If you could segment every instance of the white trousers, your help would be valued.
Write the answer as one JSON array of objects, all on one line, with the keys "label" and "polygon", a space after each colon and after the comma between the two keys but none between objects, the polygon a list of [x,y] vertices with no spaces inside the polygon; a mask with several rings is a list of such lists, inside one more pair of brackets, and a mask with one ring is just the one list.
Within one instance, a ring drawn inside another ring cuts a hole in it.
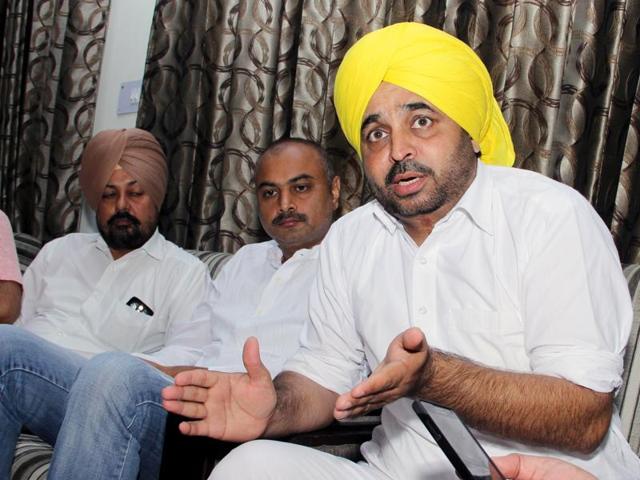
[{"label": "white trousers", "polygon": [[356,463],[349,460],[308,447],[272,440],[255,440],[239,446],[232,451],[219,463],[211,474],[209,480],[263,479],[286,480],[301,480],[305,479],[314,480],[390,480],[386,474],[364,462]]}]

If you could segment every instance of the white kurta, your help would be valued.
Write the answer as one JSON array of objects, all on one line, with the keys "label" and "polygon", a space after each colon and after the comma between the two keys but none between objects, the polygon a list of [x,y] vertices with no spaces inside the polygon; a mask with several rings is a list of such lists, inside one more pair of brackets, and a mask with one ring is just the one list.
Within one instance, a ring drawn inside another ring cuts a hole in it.
[{"label": "white kurta", "polygon": [[[610,233],[587,201],[577,191],[533,172],[478,164],[477,178],[453,210],[437,224],[423,245],[417,247],[398,221],[385,212],[377,202],[368,203],[335,223],[321,246],[319,276],[310,298],[310,324],[303,338],[303,346],[285,366],[340,394],[357,384],[363,362],[373,370],[384,357],[392,338],[414,325],[422,328],[430,345],[496,368],[558,376],[597,391],[609,392],[621,385],[622,358],[632,319],[629,294]],[[367,461],[393,478],[456,478],[453,470],[411,408],[409,399],[402,399],[383,409],[382,424],[362,450]],[[586,457],[564,455],[478,433],[479,440],[492,456],[517,451],[563,457],[603,478],[640,478],[640,463],[623,438],[616,413],[605,441],[593,455]]]},{"label": "white kurta", "polygon": [[[87,356],[111,350],[160,354],[155,360],[168,365],[193,364],[201,357],[200,347],[209,342],[210,327],[207,321],[192,321],[192,313],[203,297],[210,278],[205,265],[196,258],[165,239],[157,230],[144,245],[117,260],[113,259],[107,246],[99,234],[72,234],[46,243],[25,273],[22,313],[16,324],[54,343]],[[126,304],[133,297],[137,297],[154,312],[150,316],[135,310]]]},{"label": "white kurta", "polygon": [[282,253],[274,240],[245,246],[235,253],[216,278],[206,301],[196,310],[195,317],[210,318],[212,342],[203,349],[204,357],[197,365],[220,371],[244,371],[242,360],[242,349],[245,341],[250,335],[259,338],[261,359],[273,375],[279,373],[285,360],[295,352],[299,345],[299,336],[303,325],[308,319],[308,298],[312,282],[317,272],[318,247],[299,250],[285,263],[281,262]]}]

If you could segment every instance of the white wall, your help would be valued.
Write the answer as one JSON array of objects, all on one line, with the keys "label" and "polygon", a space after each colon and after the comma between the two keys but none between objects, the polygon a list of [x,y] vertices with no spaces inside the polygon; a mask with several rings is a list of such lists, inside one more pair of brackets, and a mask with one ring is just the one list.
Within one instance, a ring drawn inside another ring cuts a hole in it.
[{"label": "white wall", "polygon": [[[135,127],[137,113],[117,115],[118,97],[121,83],[134,80],[141,80],[143,76],[153,13],[156,0],[111,0],[111,7],[98,89],[93,132],[98,132],[105,129]],[[96,231],[94,213],[83,203],[79,227],[79,231],[84,232]]]},{"label": "white wall", "polygon": [[100,77],[95,116],[94,133],[109,128],[125,128],[135,126],[136,118],[136,113],[117,115],[118,97],[121,83],[134,80],[141,80],[143,76],[152,18],[156,0],[111,0],[111,5],[109,22]]}]

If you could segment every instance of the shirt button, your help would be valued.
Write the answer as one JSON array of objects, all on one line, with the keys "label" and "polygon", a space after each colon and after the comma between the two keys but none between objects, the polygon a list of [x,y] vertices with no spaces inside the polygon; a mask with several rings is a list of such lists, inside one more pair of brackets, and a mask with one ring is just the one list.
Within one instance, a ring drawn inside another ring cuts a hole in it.
[{"label": "shirt button", "polygon": [[426,257],[422,256],[418,258],[420,259],[419,260],[420,264],[424,265],[428,263],[428,259]]},{"label": "shirt button", "polygon": [[421,306],[418,310],[419,314],[424,315],[427,313],[427,308],[425,306]]}]

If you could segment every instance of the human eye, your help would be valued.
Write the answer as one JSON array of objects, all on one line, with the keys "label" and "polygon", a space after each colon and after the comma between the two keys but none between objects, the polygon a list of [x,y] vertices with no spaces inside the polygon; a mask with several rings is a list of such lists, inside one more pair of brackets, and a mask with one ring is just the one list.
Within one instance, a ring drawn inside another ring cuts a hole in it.
[{"label": "human eye", "polygon": [[134,197],[140,197],[145,194],[141,191],[131,191],[130,193],[129,191],[129,196]]},{"label": "human eye", "polygon": [[293,186],[295,193],[303,193],[309,190],[310,190],[311,186],[312,185],[306,184],[297,184]]},{"label": "human eye", "polygon": [[267,199],[275,197],[277,193],[275,189],[272,189],[266,188],[261,190],[261,197]]},{"label": "human eye", "polygon": [[111,190],[105,190],[104,192],[103,190],[102,197],[103,199],[107,199],[114,198],[116,195],[115,191]]},{"label": "human eye", "polygon": [[379,141],[382,140],[388,136],[388,133],[383,130],[379,128],[375,128],[365,134],[365,139],[369,142],[374,143]]},{"label": "human eye", "polygon": [[411,126],[413,128],[418,128],[420,129],[429,127],[433,122],[431,119],[426,116],[422,115],[414,119]]}]

